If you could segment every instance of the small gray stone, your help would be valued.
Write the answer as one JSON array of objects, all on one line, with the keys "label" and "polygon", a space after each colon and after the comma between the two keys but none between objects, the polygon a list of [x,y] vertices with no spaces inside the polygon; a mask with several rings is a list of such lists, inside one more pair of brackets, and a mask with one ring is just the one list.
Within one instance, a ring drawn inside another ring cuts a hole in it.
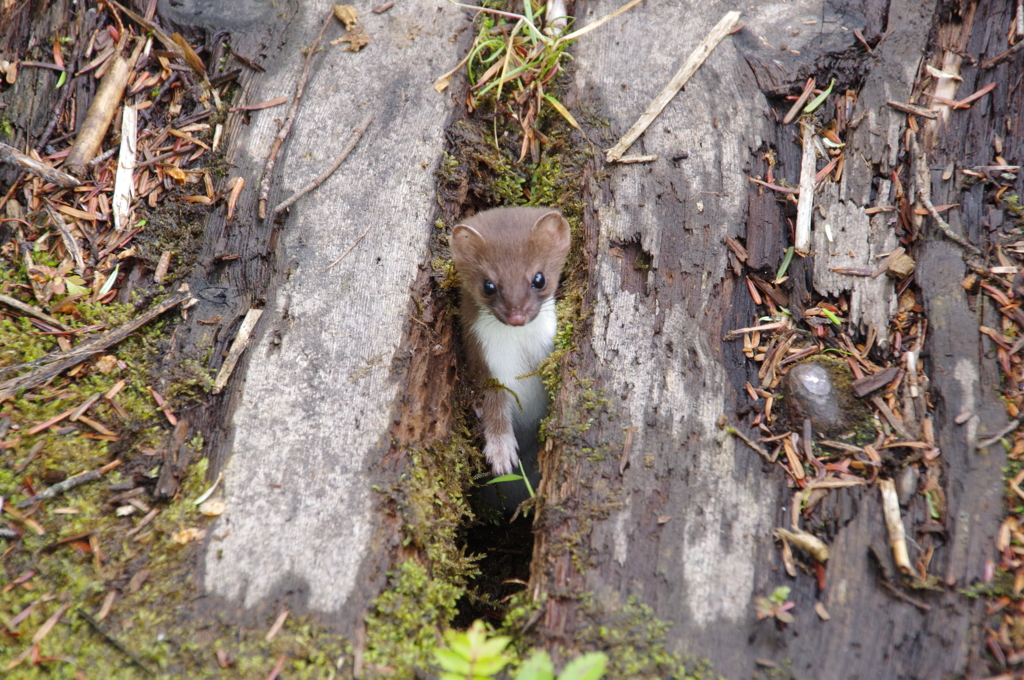
[{"label": "small gray stone", "polygon": [[787,386],[790,397],[789,404],[792,417],[796,423],[805,418],[809,418],[816,432],[830,432],[848,427],[848,421],[841,406],[843,400],[838,393],[828,369],[816,362],[806,362],[793,367],[787,375]]}]

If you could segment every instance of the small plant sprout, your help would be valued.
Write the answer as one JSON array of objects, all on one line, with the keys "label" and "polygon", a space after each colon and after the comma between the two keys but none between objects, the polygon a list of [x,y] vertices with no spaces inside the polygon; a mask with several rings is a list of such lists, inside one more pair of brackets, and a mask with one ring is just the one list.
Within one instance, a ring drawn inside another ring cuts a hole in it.
[{"label": "small plant sprout", "polygon": [[786,601],[792,589],[787,586],[780,586],[774,590],[772,594],[768,597],[759,597],[755,599],[756,611],[756,615],[759,620],[772,617],[785,624],[793,623],[795,619],[788,611],[795,607],[795,603],[791,601]]},{"label": "small plant sprout", "polygon": [[508,474],[496,477],[487,482],[487,484],[494,484],[498,483],[522,480],[526,488],[530,498],[535,498],[535,492],[523,468],[522,462],[520,459],[519,466],[520,474]]},{"label": "small plant sprout", "polygon": [[[566,52],[567,47],[580,37],[642,1],[632,0],[615,11],[578,30],[566,33],[573,19],[567,15],[564,0],[549,0],[545,2],[523,1],[523,14],[470,5],[448,0],[457,6],[488,14],[479,23],[479,30],[468,55],[455,68],[441,76],[434,83],[435,91],[442,92],[449,86],[452,75],[465,65],[470,84],[466,104],[471,112],[485,101],[492,100],[496,111],[505,113],[524,131],[519,162],[529,154],[534,163],[540,162],[540,143],[548,140],[535,126],[545,102],[577,130],[578,124],[567,108],[545,89],[562,69],[563,58],[572,58]],[[495,145],[497,145],[497,119],[495,119]]]},{"label": "small plant sprout", "polygon": [[[604,676],[608,658],[603,652],[592,652],[578,657],[567,664],[556,680],[598,680]],[[552,662],[547,652],[542,650],[534,650],[515,676],[515,680],[555,680],[554,669]]]},{"label": "small plant sprout", "polygon": [[477,620],[464,632],[449,630],[445,632],[444,638],[448,648],[434,650],[434,659],[443,670],[439,677],[443,680],[485,680],[492,677],[504,669],[511,659],[504,651],[512,639],[506,636],[488,637],[487,629],[481,620]]}]

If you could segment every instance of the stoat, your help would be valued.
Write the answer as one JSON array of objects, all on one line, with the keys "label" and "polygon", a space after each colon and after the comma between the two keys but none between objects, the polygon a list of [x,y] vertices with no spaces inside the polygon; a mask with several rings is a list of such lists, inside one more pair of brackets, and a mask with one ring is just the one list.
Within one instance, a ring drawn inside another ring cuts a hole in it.
[{"label": "stoat", "polygon": [[522,442],[536,440],[538,427],[548,408],[547,394],[535,369],[553,350],[556,328],[555,293],[570,246],[570,228],[565,218],[555,209],[529,207],[496,208],[472,216],[453,229],[450,243],[455,265],[461,277],[461,319],[470,370],[482,395],[481,417],[485,441],[484,455],[496,476],[510,473],[517,468]]}]

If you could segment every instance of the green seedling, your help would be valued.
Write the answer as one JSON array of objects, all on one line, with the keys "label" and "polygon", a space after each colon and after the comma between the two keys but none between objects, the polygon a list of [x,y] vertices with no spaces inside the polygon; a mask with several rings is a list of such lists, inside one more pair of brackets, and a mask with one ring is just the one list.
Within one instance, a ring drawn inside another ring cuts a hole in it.
[{"label": "green seedling", "polygon": [[804,113],[808,114],[812,113],[823,104],[831,93],[836,82],[834,78],[833,78],[829,86],[806,106],[803,111]]},{"label": "green seedling", "polygon": [[443,636],[448,647],[441,649],[435,649],[433,653],[435,661],[444,671],[438,676],[443,680],[485,680],[497,674],[507,666],[511,659],[504,653],[512,638],[504,636],[489,637],[485,626],[482,621],[476,620],[466,632],[447,630]]},{"label": "green seedling", "polygon": [[[556,680],[598,680],[604,676],[608,658],[603,652],[592,652],[583,655],[569,662],[558,676]],[[530,657],[515,676],[515,680],[555,680],[554,669],[552,662],[547,652],[543,650],[534,650]]]},{"label": "green seedling", "polygon": [[773,283],[778,283],[786,274],[791,264],[794,255],[795,249],[792,245],[786,251],[782,262],[778,270]]},{"label": "green seedling", "polygon": [[758,620],[774,617],[779,621],[783,623],[792,623],[796,620],[789,612],[796,604],[791,601],[786,601],[792,589],[787,586],[780,586],[774,590],[772,594],[768,597],[759,597],[755,599],[756,613]]},{"label": "green seedling", "polygon": [[[436,80],[434,86],[439,93],[447,88],[452,75],[464,66],[470,82],[469,105],[471,111],[493,96],[495,110],[504,111],[524,131],[519,162],[529,153],[536,164],[540,158],[540,143],[547,138],[535,127],[541,115],[542,104],[546,102],[573,127],[579,129],[577,121],[563,104],[544,90],[562,70],[563,58],[571,58],[565,51],[575,40],[642,1],[632,0],[615,11],[576,31],[565,33],[571,19],[564,16],[543,16],[544,4],[534,6],[533,0],[525,0],[523,14],[465,4],[450,0],[455,5],[489,15],[480,22],[480,29],[468,54],[456,67]],[[498,145],[497,122],[495,118],[494,143]]]},{"label": "green seedling", "polygon": [[520,474],[508,474],[493,478],[493,479],[487,482],[487,484],[492,484],[522,480],[524,483],[530,498],[535,498],[535,493],[529,480],[527,477],[523,468],[521,459],[519,463]]}]

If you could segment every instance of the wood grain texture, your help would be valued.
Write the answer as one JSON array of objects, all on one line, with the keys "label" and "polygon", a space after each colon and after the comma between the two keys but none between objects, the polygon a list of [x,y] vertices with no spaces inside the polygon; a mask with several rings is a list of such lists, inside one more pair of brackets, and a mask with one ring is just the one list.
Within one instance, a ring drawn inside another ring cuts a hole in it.
[{"label": "wood grain texture", "polygon": [[[744,408],[743,380],[757,381],[734,344],[721,342],[725,331],[754,320],[748,293],[727,271],[725,236],[745,239],[754,267],[773,272],[789,242],[780,210],[745,179],[765,167],[756,155],[771,146],[780,154],[775,174],[795,181],[801,159],[792,128],[776,126],[766,95],[797,92],[808,75],[855,69],[863,80],[847,146],[848,164],[842,182],[817,196],[812,257],[793,263],[791,299],[850,291],[853,323],[884,332],[895,301],[889,277],[855,280],[828,272],[831,266],[872,266],[897,245],[889,214],[865,215],[869,206],[892,204],[906,115],[889,108],[886,99],[908,101],[932,27],[941,24],[934,1],[851,5],[844,16],[808,3],[761,5],[744,15],[745,30],[724,42],[631,151],[661,156],[655,164],[611,168],[609,180],[592,188],[587,247],[592,258],[587,373],[609,398],[608,410],[584,436],[587,443],[609,442],[603,462],[580,456],[570,442],[543,463],[547,504],[539,517],[532,578],[535,591],[550,595],[539,629],[544,642],[566,645],[593,620],[604,622],[632,596],[671,623],[669,649],[707,659],[725,677],[751,677],[759,658],[790,666],[796,677],[934,677],[977,669],[972,629],[979,610],[963,603],[956,589],[980,577],[999,519],[999,459],[970,452],[966,433],[951,422],[962,407],[975,409],[988,431],[998,430],[999,404],[983,386],[998,383],[992,363],[978,351],[977,323],[959,286],[964,264],[931,241],[923,251],[934,278],[921,284],[932,326],[928,369],[939,405],[935,413],[944,462],[943,483],[950,500],[946,537],[940,538],[932,571],[956,584],[941,595],[922,594],[933,609],[928,613],[894,597],[881,585],[868,548],[878,545],[886,555],[888,539],[877,488],[845,489],[831,493],[819,511],[832,549],[823,593],[811,577],[788,578],[770,536],[772,526],[788,525],[791,496],[780,473],[765,468],[754,451],[719,436],[714,421],[723,413],[733,418]],[[609,120],[611,138],[624,131],[673,71],[672,55],[685,55],[729,6],[713,3],[699,7],[654,1],[619,25],[605,27],[577,45],[575,95]],[[796,622],[783,630],[755,619],[752,599],[782,585],[792,585]],[[921,497],[915,497],[903,517],[909,534],[929,517]],[[876,38],[889,31],[871,59],[856,41],[853,28]],[[576,14],[589,21],[612,9],[610,3],[580,3]],[[632,428],[628,469],[618,474],[625,429]],[[812,608],[820,600],[832,618],[823,623]],[[813,36],[794,36],[794,29],[814,21]],[[589,593],[595,606],[579,606],[574,598]],[[824,223],[830,223],[835,242],[824,237]],[[568,389],[555,407],[572,401]]]},{"label": "wood grain texture", "polygon": [[[251,608],[284,591],[300,591],[310,610],[330,614],[341,611],[356,585],[379,518],[372,512],[370,467],[388,448],[400,380],[391,370],[411,313],[410,288],[425,256],[436,208],[434,177],[449,113],[449,99],[430,88],[432,77],[446,65],[456,30],[467,23],[462,12],[442,11],[439,2],[416,2],[393,8],[388,14],[361,17],[374,42],[357,54],[327,46],[314,68],[304,103],[285,149],[271,205],[308,182],[336,157],[354,125],[371,109],[377,118],[353,154],[323,186],[296,202],[275,243],[268,244],[280,275],[249,350],[246,380],[234,403],[229,459],[224,470],[228,510],[212,532],[222,540],[210,542],[204,576],[208,591]],[[307,3],[300,12],[286,51],[248,99],[254,103],[290,91],[301,66],[298,49],[317,32],[330,3]],[[238,150],[238,165],[257,175],[276,128],[277,109],[252,114],[253,125]],[[371,225],[363,241],[332,270],[326,267]],[[241,230],[270,232],[272,224],[242,224]],[[360,593],[357,612],[374,593]]]}]

